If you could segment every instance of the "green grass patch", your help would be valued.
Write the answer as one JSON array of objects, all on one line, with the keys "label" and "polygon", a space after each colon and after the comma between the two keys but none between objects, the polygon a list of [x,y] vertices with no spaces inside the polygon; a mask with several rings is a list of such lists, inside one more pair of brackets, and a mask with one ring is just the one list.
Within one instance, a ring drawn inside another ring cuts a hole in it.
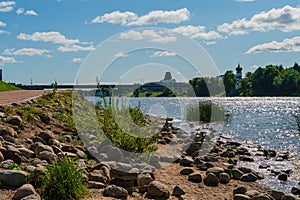
[{"label": "green grass patch", "polygon": [[15,90],[19,90],[21,89],[17,87],[8,83],[6,83],[2,81],[0,81],[0,91],[6,91]]}]

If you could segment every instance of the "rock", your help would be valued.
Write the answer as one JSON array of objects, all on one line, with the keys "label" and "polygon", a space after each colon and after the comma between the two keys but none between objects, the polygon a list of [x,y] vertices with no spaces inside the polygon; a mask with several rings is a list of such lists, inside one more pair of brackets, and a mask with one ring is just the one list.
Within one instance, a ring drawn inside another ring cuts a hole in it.
[{"label": "rock", "polygon": [[105,183],[105,184],[109,182],[108,178],[104,175],[103,171],[99,170],[95,170],[91,172],[88,175],[89,181],[93,181],[98,182]]},{"label": "rock", "polygon": [[201,174],[197,173],[193,173],[188,176],[188,180],[195,183],[201,183],[202,182],[202,178]]},{"label": "rock", "polygon": [[242,167],[237,168],[244,173],[247,174],[247,173],[251,173],[252,171],[250,168]]},{"label": "rock", "polygon": [[260,195],[255,196],[250,200],[270,200],[270,197],[264,194],[260,194]]},{"label": "rock", "polygon": [[10,159],[12,160],[19,165],[20,165],[22,161],[25,161],[25,158],[22,156],[21,155],[20,151],[18,149],[11,145],[7,145],[6,149],[7,147],[7,150],[5,156],[6,159]]},{"label": "rock", "polygon": [[209,173],[209,175],[208,173],[204,179],[204,184],[208,186],[214,186],[212,187],[218,186],[219,182],[220,182],[218,178],[215,174],[211,173]]},{"label": "rock", "polygon": [[206,174],[211,173],[215,174],[218,178],[221,173],[225,173],[224,172],[223,168],[217,167],[212,167],[214,168],[209,168],[206,172]]},{"label": "rock", "polygon": [[240,179],[244,174],[244,173],[237,169],[233,169],[232,171],[233,177],[233,179],[240,180]]},{"label": "rock", "polygon": [[275,200],[281,200],[284,195],[284,193],[280,191],[272,190],[271,195]]},{"label": "rock", "polygon": [[227,173],[221,173],[219,176],[220,182],[223,183],[228,183],[229,182],[231,178],[230,177]]},{"label": "rock", "polygon": [[36,192],[34,188],[31,184],[25,184],[18,189],[16,191],[14,194],[13,199],[15,200],[19,200],[30,195],[35,194],[36,194]]},{"label": "rock", "polygon": [[32,158],[34,156],[34,152],[28,149],[23,147],[24,148],[18,148],[18,150],[22,156],[26,157],[27,158]]},{"label": "rock", "polygon": [[6,186],[19,187],[26,183],[27,181],[27,173],[23,171],[19,170],[2,170],[4,171],[0,171],[0,175],[1,185]]},{"label": "rock", "polygon": [[235,156],[235,152],[232,150],[228,150],[230,149],[224,151],[219,155],[222,157],[234,158]]},{"label": "rock", "polygon": [[236,187],[233,191],[233,195],[238,194],[244,194],[248,191],[247,190],[245,186],[240,186]]},{"label": "rock", "polygon": [[260,193],[258,191],[254,190],[250,190],[248,191],[244,194],[252,198],[259,195]]},{"label": "rock", "polygon": [[1,152],[0,150],[0,162],[4,161],[4,157],[2,153]]},{"label": "rock", "polygon": [[233,200],[251,200],[251,198],[249,196],[241,194],[236,194],[235,196],[234,194]]},{"label": "rock", "polygon": [[146,192],[146,189],[149,184],[153,181],[153,179],[150,174],[139,174],[137,178],[137,184],[139,187],[139,191],[143,193]]},{"label": "rock", "polygon": [[281,174],[278,176],[278,180],[283,181],[287,181],[288,177],[288,175],[286,174]]},{"label": "rock", "polygon": [[246,182],[253,182],[257,181],[257,177],[253,174],[251,173],[247,173],[249,174],[244,174],[240,179],[241,181]]},{"label": "rock", "polygon": [[194,171],[192,168],[185,168],[181,170],[180,173],[180,174],[185,175],[189,175],[195,172]]},{"label": "rock", "polygon": [[128,194],[127,190],[121,187],[120,187],[113,185],[109,185],[104,191],[103,195],[109,197],[127,197],[128,195]]},{"label": "rock", "polygon": [[33,144],[33,151],[34,151],[36,156],[38,156],[40,152],[44,151],[48,151],[52,153],[54,153],[52,148],[50,146],[42,144],[41,142],[36,142],[38,143]]},{"label": "rock", "polygon": [[252,157],[246,156],[241,156],[239,160],[241,161],[248,162],[254,162],[254,159]]},{"label": "rock", "polygon": [[202,145],[202,143],[200,142],[192,142],[188,148],[187,147],[186,153],[189,155],[191,155],[195,152],[201,149]]},{"label": "rock", "polygon": [[44,140],[50,145],[48,142],[50,139],[54,138],[53,133],[52,132],[44,131],[42,132],[40,132],[37,136],[43,139]]},{"label": "rock", "polygon": [[292,195],[284,195],[281,200],[297,200],[298,198]]},{"label": "rock", "polygon": [[206,162],[218,162],[218,158],[217,158],[213,156],[203,156],[203,161]]},{"label": "rock", "polygon": [[113,147],[112,147],[107,151],[110,152],[106,155],[108,155],[108,160],[113,161],[120,162],[124,162],[124,156],[122,152],[119,148]]},{"label": "rock", "polygon": [[3,135],[1,136],[7,135],[13,137],[17,136],[17,132],[12,128],[8,126],[2,125],[0,125],[0,135]]},{"label": "rock", "polygon": [[294,187],[291,189],[291,193],[294,195],[300,195],[300,189],[296,187]]},{"label": "rock", "polygon": [[39,153],[38,158],[43,160],[47,160],[48,163],[51,163],[55,162],[58,157],[57,155],[51,152],[47,151],[43,151]]},{"label": "rock", "polygon": [[149,185],[148,189],[147,187],[147,192],[153,197],[162,197],[169,198],[170,194],[166,186],[163,184],[157,181],[152,181]]},{"label": "rock", "polygon": [[33,194],[31,195],[30,195],[21,199],[22,200],[41,200],[41,198],[39,194]]},{"label": "rock", "polygon": [[202,171],[206,171],[210,168],[214,167],[211,163],[207,162],[205,163],[204,163],[198,166],[198,168]]},{"label": "rock", "polygon": [[88,181],[88,187],[91,188],[101,189],[106,187],[106,185],[104,183],[92,181]]},{"label": "rock", "polygon": [[7,120],[8,123],[13,125],[20,126],[22,121],[22,118],[21,117],[17,115],[12,115],[14,116],[9,117]]},{"label": "rock", "polygon": [[179,187],[180,186],[175,186],[172,193],[173,196],[179,197],[183,195],[185,195],[185,194],[184,190]]},{"label": "rock", "polygon": [[71,142],[72,140],[72,136],[70,135],[64,135],[63,138],[64,138],[66,142]]},{"label": "rock", "polygon": [[180,164],[181,166],[185,166],[188,167],[192,166],[194,161],[193,160],[193,159],[189,157],[185,157],[181,159]]}]

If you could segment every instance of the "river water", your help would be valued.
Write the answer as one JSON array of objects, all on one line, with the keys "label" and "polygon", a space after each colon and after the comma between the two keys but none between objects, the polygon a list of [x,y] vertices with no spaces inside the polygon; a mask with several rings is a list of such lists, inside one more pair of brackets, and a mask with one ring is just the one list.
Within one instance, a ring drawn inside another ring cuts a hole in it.
[{"label": "river water", "polygon": [[[186,114],[186,107],[192,104],[197,105],[197,101],[205,101],[210,100],[222,106],[225,110],[229,112],[230,116],[225,124],[215,126],[221,133],[221,134],[231,138],[233,140],[242,142],[246,145],[256,146],[258,145],[268,149],[273,149],[279,152],[289,152],[291,157],[290,161],[279,162],[272,160],[267,160],[257,157],[254,163],[246,163],[242,164],[256,169],[266,175],[266,179],[260,182],[263,185],[271,186],[285,192],[290,192],[291,186],[296,186],[300,179],[300,135],[296,121],[292,114],[294,112],[299,112],[300,108],[300,97],[235,97],[233,98],[225,97],[215,98],[127,98],[123,101],[130,106],[136,106],[140,104],[142,111],[147,114],[174,118],[176,123],[180,126],[186,129],[190,124],[185,122]],[[279,171],[281,170],[292,169],[293,173],[286,183],[279,182],[275,176],[270,175],[269,171],[265,169],[264,170],[258,169],[258,165],[263,163],[271,165],[271,169]],[[89,98],[92,101],[97,101],[97,99]]]}]

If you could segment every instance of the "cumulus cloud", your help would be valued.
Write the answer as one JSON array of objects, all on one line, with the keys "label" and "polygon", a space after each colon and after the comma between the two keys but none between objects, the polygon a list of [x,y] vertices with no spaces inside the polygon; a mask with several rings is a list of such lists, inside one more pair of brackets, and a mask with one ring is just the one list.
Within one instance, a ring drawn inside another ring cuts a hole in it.
[{"label": "cumulus cloud", "polygon": [[168,51],[157,51],[153,53],[150,57],[170,57],[178,55],[174,52]]},{"label": "cumulus cloud", "polygon": [[12,55],[29,56],[33,56],[37,55],[41,56],[50,57],[52,56],[49,54],[47,54],[51,51],[44,49],[27,48],[23,48],[18,50],[12,49],[5,49],[3,53],[5,55]]},{"label": "cumulus cloud", "polygon": [[8,57],[0,56],[0,66],[4,66],[6,63],[17,63],[16,59],[12,57]]},{"label": "cumulus cloud", "polygon": [[286,39],[280,42],[276,41],[268,42],[270,43],[265,43],[254,46],[247,51],[246,54],[256,53],[265,52],[300,52],[300,36],[295,37]]},{"label": "cumulus cloud", "polygon": [[135,13],[128,11],[122,12],[118,11],[110,12],[112,13],[107,13],[101,16],[98,16],[93,19],[91,23],[103,23],[105,22],[113,24],[119,24],[129,26],[135,25],[137,26],[154,24],[165,23],[173,23],[177,24],[181,22],[189,20],[190,14],[189,10],[187,8],[184,8],[173,11],[164,11],[162,10],[152,11],[144,15],[140,16],[139,16]]},{"label": "cumulus cloud", "polygon": [[194,26],[190,25],[188,26],[181,26],[173,29],[174,32],[182,34],[185,36],[190,37],[194,39],[202,39],[206,40],[219,39],[223,38],[218,32],[214,31],[212,31],[206,32],[206,27],[204,26]]},{"label": "cumulus cloud", "polygon": [[25,12],[25,16],[26,15],[38,16],[38,14],[33,10],[28,10]]},{"label": "cumulus cloud", "polygon": [[129,30],[131,31],[121,33],[119,37],[121,39],[140,40],[145,40],[149,42],[160,43],[164,43],[173,42],[177,39],[173,34],[165,32],[162,31],[158,32],[152,29],[148,29],[140,31],[134,30]]},{"label": "cumulus cloud", "polygon": [[16,3],[13,1],[3,1],[1,2],[0,3],[0,12],[9,12],[13,10]]},{"label": "cumulus cloud", "polygon": [[17,14],[19,15],[24,13],[24,9],[22,8],[18,8],[16,11]]},{"label": "cumulus cloud", "polygon": [[85,51],[91,51],[95,49],[93,45],[87,46],[83,46],[75,44],[71,45],[67,45],[58,47],[57,50],[61,52],[70,52]]},{"label": "cumulus cloud", "polygon": [[1,21],[0,22],[0,27],[2,27],[6,26],[6,23],[5,23]]},{"label": "cumulus cloud", "polygon": [[11,34],[9,32],[4,30],[0,30],[0,35],[5,34]]},{"label": "cumulus cloud", "polygon": [[232,23],[225,23],[219,26],[218,27],[218,31],[227,33],[232,34],[246,34],[251,31],[257,31],[264,32],[272,30],[280,30],[284,32],[288,32],[300,30],[300,7],[292,7],[288,5],[281,8],[274,8],[268,11],[265,11],[255,15],[249,20],[245,18],[233,21]]},{"label": "cumulus cloud", "polygon": [[71,63],[80,63],[82,60],[82,58],[73,58],[71,61]]}]

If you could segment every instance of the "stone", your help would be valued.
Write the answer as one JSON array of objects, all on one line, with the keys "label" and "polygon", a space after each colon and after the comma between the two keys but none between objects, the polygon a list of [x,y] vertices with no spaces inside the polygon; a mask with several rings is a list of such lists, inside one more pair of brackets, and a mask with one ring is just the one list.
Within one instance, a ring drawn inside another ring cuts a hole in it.
[{"label": "stone", "polygon": [[298,198],[292,195],[284,195],[281,200],[297,200]]},{"label": "stone", "polygon": [[103,183],[107,183],[109,182],[108,178],[104,175],[102,170],[95,170],[91,172],[88,175],[89,182],[90,181],[100,182]]},{"label": "stone", "polygon": [[218,158],[217,158],[213,156],[203,156],[203,161],[206,162],[218,162]]},{"label": "stone", "polygon": [[189,157],[185,157],[183,158],[182,158],[180,162],[180,166],[192,167],[190,166],[192,166],[194,161],[193,160],[193,159]]},{"label": "stone", "polygon": [[271,194],[271,198],[272,197],[276,200],[281,200],[284,195],[284,193],[280,191],[272,190]]},{"label": "stone", "polygon": [[208,186],[212,186],[213,187],[218,186],[219,182],[220,182],[218,178],[215,174],[211,173],[209,173],[209,175],[208,173],[204,179],[204,184]]},{"label": "stone", "polygon": [[254,190],[250,190],[248,191],[244,194],[252,198],[259,195],[260,193],[258,191]]},{"label": "stone", "polygon": [[88,181],[88,187],[90,188],[101,189],[106,187],[106,185],[104,183],[92,181]]},{"label": "stone", "polygon": [[228,183],[229,182],[231,178],[230,177],[227,173],[221,173],[219,176],[220,182],[223,183]]},{"label": "stone", "polygon": [[13,137],[17,136],[17,132],[12,128],[8,126],[0,125],[0,135],[5,136],[3,135],[7,135]]},{"label": "stone", "polygon": [[48,141],[54,137],[52,132],[46,131],[42,131],[44,132],[40,132],[37,136],[38,136],[43,139],[48,143]]},{"label": "stone", "polygon": [[1,152],[0,150],[0,162],[4,161],[4,157],[2,153]]},{"label": "stone", "polygon": [[180,174],[185,175],[189,175],[195,172],[194,171],[192,168],[183,168],[180,172]]},{"label": "stone", "polygon": [[139,174],[137,177],[137,184],[139,187],[139,191],[143,193],[146,192],[147,188],[147,187],[153,180],[153,179],[150,174],[146,173],[147,174]]},{"label": "stone", "polygon": [[107,151],[110,152],[106,155],[108,155],[108,160],[113,161],[120,162],[124,162],[124,156],[122,152],[119,148],[113,147],[112,147]]},{"label": "stone", "polygon": [[109,185],[109,187],[108,185],[104,191],[103,195],[109,197],[127,197],[128,195],[128,194],[127,190],[121,187],[113,185]]},{"label": "stone", "polygon": [[48,151],[52,153],[54,153],[52,148],[50,146],[42,144],[41,142],[36,142],[38,143],[33,144],[33,148],[36,156],[38,156],[40,152],[44,151]]},{"label": "stone", "polygon": [[233,200],[251,200],[251,198],[249,196],[241,194],[236,194],[235,196],[234,194]]},{"label": "stone", "polygon": [[252,157],[248,156],[241,156],[239,160],[241,161],[248,162],[254,162],[254,159]]},{"label": "stone", "polygon": [[270,200],[270,197],[264,194],[260,194],[260,195],[255,196],[250,200]]},{"label": "stone", "polygon": [[223,151],[220,155],[222,157],[234,158],[235,156],[235,152],[231,150],[227,150]]},{"label": "stone", "polygon": [[27,181],[28,176],[26,172],[19,170],[2,170],[4,171],[0,171],[0,175],[1,185],[6,186],[19,187],[26,183]]},{"label": "stone", "polygon": [[150,196],[155,197],[162,197],[169,198],[170,194],[170,193],[165,185],[157,181],[152,181],[149,185],[149,187],[147,187],[147,191]]},{"label": "stone", "polygon": [[210,168],[214,167],[211,163],[207,162],[205,163],[204,163],[198,166],[198,168],[202,171],[206,171]]},{"label": "stone", "polygon": [[294,187],[291,189],[291,193],[294,195],[300,195],[300,189],[296,187]]},{"label": "stone", "polygon": [[201,174],[197,173],[193,173],[188,176],[188,180],[195,183],[201,183],[202,182],[202,178]]},{"label": "stone", "polygon": [[36,194],[36,192],[34,188],[31,184],[25,184],[18,189],[16,191],[14,194],[13,199],[15,200],[19,200],[30,195],[35,194]]},{"label": "stone", "polygon": [[47,160],[48,163],[51,163],[55,162],[58,157],[57,155],[51,152],[47,151],[43,151],[39,153],[38,158],[43,160]]},{"label": "stone", "polygon": [[179,186],[175,186],[172,193],[173,196],[179,197],[186,194],[183,189],[182,190]]},{"label": "stone", "polygon": [[225,173],[224,172],[223,168],[217,167],[212,167],[214,168],[209,168],[206,172],[206,174],[211,173],[215,174],[218,178],[221,173]]},{"label": "stone", "polygon": [[244,173],[247,174],[247,173],[251,173],[252,171],[250,168],[242,167],[237,168]]},{"label": "stone", "polygon": [[235,188],[234,187],[233,194],[233,195],[238,194],[245,194],[247,192],[247,188],[244,186],[239,186]]},{"label": "stone", "polygon": [[278,180],[283,181],[287,181],[288,177],[288,175],[283,173],[278,176]]},{"label": "stone", "polygon": [[33,194],[31,195],[30,195],[21,199],[22,200],[41,200],[41,198],[39,194]]},{"label": "stone", "polygon": [[22,156],[26,157],[27,158],[32,158],[34,156],[34,152],[24,147],[22,148],[18,148],[18,150]]},{"label": "stone", "polygon": [[244,173],[237,169],[232,169],[233,179],[240,180],[240,179],[244,174]]},{"label": "stone", "polygon": [[13,125],[20,126],[22,121],[22,118],[21,117],[17,115],[12,115],[14,116],[9,117],[7,120],[8,123]]},{"label": "stone", "polygon": [[244,182],[253,182],[257,181],[257,177],[253,174],[251,173],[247,173],[249,174],[243,174],[245,175],[241,176],[240,180]]},{"label": "stone", "polygon": [[202,145],[202,143],[200,142],[192,142],[188,148],[187,147],[186,153],[189,155],[191,155],[195,152],[201,149]]}]

